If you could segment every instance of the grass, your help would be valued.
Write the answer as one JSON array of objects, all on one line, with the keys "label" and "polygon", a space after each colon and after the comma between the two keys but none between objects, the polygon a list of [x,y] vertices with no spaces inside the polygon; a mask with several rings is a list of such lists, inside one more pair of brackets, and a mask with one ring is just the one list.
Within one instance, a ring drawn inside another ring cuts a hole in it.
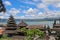
[{"label": "grass", "polygon": [[6,35],[3,35],[0,39],[1,40],[23,40],[24,37],[21,36],[21,38],[19,37],[20,38],[16,37],[18,38],[11,37],[7,37]]},{"label": "grass", "polygon": [[1,40],[12,40],[10,38],[5,35],[3,35],[0,39]]}]

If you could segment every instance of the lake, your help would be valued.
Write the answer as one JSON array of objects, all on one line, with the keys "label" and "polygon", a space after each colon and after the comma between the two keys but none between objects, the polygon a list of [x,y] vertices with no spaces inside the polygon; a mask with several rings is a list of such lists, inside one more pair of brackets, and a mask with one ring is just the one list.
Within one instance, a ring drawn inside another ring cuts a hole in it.
[{"label": "lake", "polygon": [[[51,29],[53,26],[54,21],[29,21],[31,20],[28,21],[24,20],[24,22],[25,22],[29,25],[49,25]],[[7,22],[7,20],[0,20],[0,24],[6,24]],[[16,20],[16,23],[19,24],[20,22],[20,20]],[[59,23],[59,21],[56,22]]]}]

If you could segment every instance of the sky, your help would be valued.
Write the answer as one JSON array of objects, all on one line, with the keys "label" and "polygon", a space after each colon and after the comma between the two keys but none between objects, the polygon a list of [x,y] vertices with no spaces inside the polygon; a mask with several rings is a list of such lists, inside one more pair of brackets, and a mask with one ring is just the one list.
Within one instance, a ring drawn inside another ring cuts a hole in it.
[{"label": "sky", "polygon": [[10,15],[13,15],[15,19],[38,19],[51,18],[60,18],[60,0],[2,0],[4,5],[6,9],[6,12],[5,13],[1,12],[0,13],[0,18],[4,19],[8,19]]}]

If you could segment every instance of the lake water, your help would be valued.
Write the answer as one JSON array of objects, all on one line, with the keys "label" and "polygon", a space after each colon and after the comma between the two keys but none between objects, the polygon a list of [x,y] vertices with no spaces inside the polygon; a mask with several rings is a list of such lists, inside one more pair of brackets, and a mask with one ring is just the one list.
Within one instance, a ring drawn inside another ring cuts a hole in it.
[{"label": "lake water", "polygon": [[[53,26],[54,21],[23,21],[25,22],[29,25],[49,25],[51,29]],[[6,24],[8,22],[6,21],[1,21],[0,24]],[[19,22],[21,21],[16,21],[17,24],[21,23]],[[59,23],[59,21],[56,22]]]},{"label": "lake water", "polygon": [[31,22],[25,22],[28,23],[30,25],[49,25],[52,29],[54,21],[38,21],[34,22],[35,21]]}]

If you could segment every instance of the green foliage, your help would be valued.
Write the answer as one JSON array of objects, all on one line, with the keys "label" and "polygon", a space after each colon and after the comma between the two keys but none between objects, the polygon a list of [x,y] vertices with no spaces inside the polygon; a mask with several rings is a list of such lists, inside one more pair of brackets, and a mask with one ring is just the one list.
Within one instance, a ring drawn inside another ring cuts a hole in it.
[{"label": "green foliage", "polygon": [[27,39],[25,40],[31,40],[34,39],[30,36],[27,36]]},{"label": "green foliage", "polygon": [[33,39],[35,36],[36,35],[40,36],[38,37],[40,38],[44,37],[44,32],[38,29],[34,28],[35,29],[30,29],[22,28],[21,30],[22,32],[26,32],[27,34],[27,40],[33,40]]},{"label": "green foliage", "polygon": [[8,38],[7,35],[3,35],[2,38]]},{"label": "green foliage", "polygon": [[25,27],[20,29],[22,33],[23,32],[26,32],[27,30]]},{"label": "green foliage", "polygon": [[8,38],[7,35],[3,35],[0,39],[1,40],[10,40],[9,36]]},{"label": "green foliage", "polygon": [[27,32],[27,36],[34,36],[35,32],[34,34],[34,30],[32,30],[28,29]]}]

